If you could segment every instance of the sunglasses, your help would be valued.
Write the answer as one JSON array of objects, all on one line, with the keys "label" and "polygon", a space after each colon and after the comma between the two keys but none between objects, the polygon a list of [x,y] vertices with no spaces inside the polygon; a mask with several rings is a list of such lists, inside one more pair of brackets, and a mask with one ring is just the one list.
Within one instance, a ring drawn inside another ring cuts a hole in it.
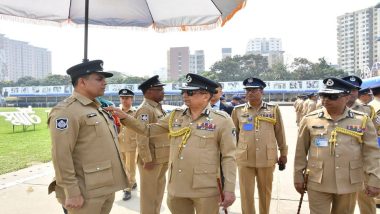
[{"label": "sunglasses", "polygon": [[336,94],[320,94],[320,97],[326,99],[333,100],[333,101],[337,100],[342,97],[346,95]]},{"label": "sunglasses", "polygon": [[181,93],[181,95],[185,94],[185,93],[189,96],[193,96],[193,95],[198,93],[201,94],[207,94],[207,92],[205,92],[198,90],[182,90]]}]

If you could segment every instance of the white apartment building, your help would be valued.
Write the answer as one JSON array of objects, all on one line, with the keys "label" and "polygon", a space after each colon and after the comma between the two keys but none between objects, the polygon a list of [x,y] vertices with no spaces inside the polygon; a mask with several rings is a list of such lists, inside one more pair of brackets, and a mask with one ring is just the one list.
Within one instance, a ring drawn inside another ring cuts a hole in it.
[{"label": "white apartment building", "polygon": [[196,74],[205,71],[205,58],[204,51],[202,50],[197,50],[194,52],[195,53],[190,55],[189,64],[189,71],[190,73],[194,73]]},{"label": "white apartment building", "polygon": [[282,42],[280,38],[257,38],[250,40],[247,44],[246,50],[246,54],[250,54],[261,55],[265,57],[267,57],[269,67],[271,67],[275,64],[284,62],[283,54],[284,52],[282,49]]},{"label": "white apartment building", "polygon": [[378,75],[377,73],[372,74],[368,74],[375,63],[380,61],[380,45],[379,41],[380,35],[380,14],[379,16],[380,9],[373,7],[368,8],[345,14],[337,17],[337,37],[338,63],[339,67],[345,71],[351,74],[361,75],[363,77]]},{"label": "white apartment building", "polygon": [[32,46],[25,42],[13,40],[7,38],[2,34],[0,34],[0,81],[17,81],[20,77],[30,76],[39,79],[45,78],[47,76],[52,73],[51,56],[51,52],[46,49]]}]

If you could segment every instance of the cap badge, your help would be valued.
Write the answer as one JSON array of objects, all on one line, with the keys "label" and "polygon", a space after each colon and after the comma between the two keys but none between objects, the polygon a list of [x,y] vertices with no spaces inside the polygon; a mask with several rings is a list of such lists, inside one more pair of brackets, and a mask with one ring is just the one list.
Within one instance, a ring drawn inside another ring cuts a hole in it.
[{"label": "cap badge", "polygon": [[189,83],[193,80],[192,79],[190,75],[189,74],[186,78],[186,82]]},{"label": "cap badge", "polygon": [[353,82],[355,82],[356,78],[355,80],[355,77],[350,77],[350,81]]},{"label": "cap badge", "polygon": [[334,81],[332,79],[328,79],[326,83],[326,86],[333,86],[334,85]]},{"label": "cap badge", "polygon": [[100,63],[100,66],[103,70],[103,63]]},{"label": "cap badge", "polygon": [[248,83],[252,83],[253,81],[252,77],[251,79],[250,77],[248,80]]},{"label": "cap badge", "polygon": [[128,91],[127,90],[123,90],[122,93],[128,93]]}]

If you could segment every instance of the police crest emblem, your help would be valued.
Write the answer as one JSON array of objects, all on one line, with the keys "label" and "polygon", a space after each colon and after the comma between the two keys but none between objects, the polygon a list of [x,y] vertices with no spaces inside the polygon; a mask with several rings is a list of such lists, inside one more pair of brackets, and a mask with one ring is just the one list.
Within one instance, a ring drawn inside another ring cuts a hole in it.
[{"label": "police crest emblem", "polygon": [[68,127],[68,119],[66,118],[60,118],[56,119],[56,129],[63,130],[67,129]]},{"label": "police crest emblem", "polygon": [[142,114],[140,117],[141,121],[144,121],[145,122],[149,120],[149,116],[146,114]]}]

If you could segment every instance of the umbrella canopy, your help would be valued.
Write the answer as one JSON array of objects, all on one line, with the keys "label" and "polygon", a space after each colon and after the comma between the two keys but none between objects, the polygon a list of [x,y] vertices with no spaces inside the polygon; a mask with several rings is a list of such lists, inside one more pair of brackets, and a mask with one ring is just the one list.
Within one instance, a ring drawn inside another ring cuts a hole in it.
[{"label": "umbrella canopy", "polygon": [[[207,26],[218,24],[223,24],[231,18],[235,12],[242,8],[245,4],[246,0],[91,0],[89,3],[89,24],[98,25],[117,26],[149,27],[151,26],[158,30],[169,28],[178,28],[182,30],[192,29],[192,27]],[[59,22],[70,20],[75,23],[80,24],[85,23],[85,0],[0,0],[0,14],[40,20]]]},{"label": "umbrella canopy", "polygon": [[63,23],[68,21],[78,24],[85,24],[84,45],[84,61],[87,61],[88,24],[108,26],[141,27],[152,27],[157,31],[161,32],[169,30],[181,30],[179,31],[209,29],[220,25],[222,26],[239,10],[244,6],[247,0],[90,0],[7,0],[0,0],[0,15],[2,18],[13,17],[19,17],[32,20],[39,20],[43,22]]}]

